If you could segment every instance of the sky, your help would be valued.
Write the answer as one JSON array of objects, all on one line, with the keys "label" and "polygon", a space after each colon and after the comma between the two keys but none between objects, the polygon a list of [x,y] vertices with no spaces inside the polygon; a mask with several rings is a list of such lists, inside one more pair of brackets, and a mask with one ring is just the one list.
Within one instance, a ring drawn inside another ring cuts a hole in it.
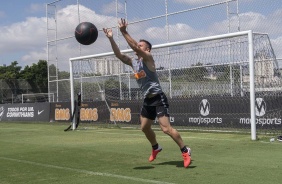
[{"label": "sky", "polygon": [[[37,29],[41,30],[40,36],[37,37],[38,40],[35,41],[33,36],[34,28],[34,24],[44,18],[46,14],[46,0],[11,0],[7,1],[2,1],[0,7],[0,65],[10,65],[14,61],[18,61],[18,63],[24,66],[26,61],[28,66],[32,64],[32,62],[37,63],[41,59],[46,59],[46,55],[42,54],[46,47],[46,32],[45,34],[46,25],[40,23],[41,27]],[[28,62],[25,58],[30,58],[31,53],[35,53],[36,51],[38,54],[37,56],[33,56],[32,61]]]},{"label": "sky", "polygon": [[[46,4],[55,1],[41,0],[10,0],[8,1],[1,1],[0,6],[0,66],[5,65],[10,65],[12,61],[17,61],[22,66],[31,65],[41,60],[47,60],[47,56],[46,51],[47,47],[46,24]],[[269,34],[275,53],[278,58],[282,58],[282,0],[239,0],[239,7],[241,30],[249,30],[251,29],[255,31]],[[189,35],[195,35],[199,37],[207,35],[214,35],[226,33],[226,18],[226,14],[223,16],[215,11],[210,15],[204,11],[199,11],[194,17],[181,23],[177,23],[177,19],[182,19],[176,16],[171,19],[171,28],[179,33],[174,35],[176,38],[180,33],[187,34],[187,38],[193,38]],[[114,11],[115,0],[100,0],[94,1],[88,0],[91,5],[95,4],[92,9],[94,9],[98,27],[100,30],[103,25],[108,26],[107,23],[110,17],[115,15]],[[145,15],[148,17],[162,14],[159,6],[147,7],[141,3],[145,1],[127,0],[129,7],[134,7],[132,3],[135,3],[135,7],[139,7],[138,11],[132,8],[128,10],[128,14],[131,15],[132,21]],[[169,6],[177,10],[193,8],[220,2],[224,0],[168,0]],[[162,32],[166,29],[157,25],[145,29],[145,33],[150,39],[155,39],[163,36]],[[63,13],[67,18],[71,17],[68,13],[67,8],[71,8],[67,2],[72,2],[75,0],[63,0],[65,7]],[[100,39],[97,44],[104,42],[104,38],[99,35]],[[165,0],[153,0],[157,3]],[[133,34],[139,35],[138,31]],[[202,18],[200,22],[197,18]],[[74,28],[75,23],[71,24]],[[128,28],[134,28],[134,25]],[[70,50],[74,48],[67,48]],[[64,52],[62,49],[60,52]]]}]

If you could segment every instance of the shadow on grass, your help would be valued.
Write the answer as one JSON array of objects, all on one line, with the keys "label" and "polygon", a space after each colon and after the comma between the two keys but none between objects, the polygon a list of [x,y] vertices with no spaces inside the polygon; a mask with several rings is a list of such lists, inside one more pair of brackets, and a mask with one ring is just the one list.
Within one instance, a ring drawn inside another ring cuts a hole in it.
[{"label": "shadow on grass", "polygon": [[[164,162],[153,164],[154,165],[170,165],[178,167],[184,167],[183,165],[183,161],[167,161],[169,162]],[[132,169],[140,170],[153,169],[156,167],[152,166],[141,166],[139,167],[135,167]],[[191,168],[196,168],[196,166],[194,166],[191,165],[187,168],[193,169]],[[191,163],[192,165],[192,161],[193,161],[192,159]]]},{"label": "shadow on grass", "polygon": [[150,169],[154,169],[156,167],[150,166],[142,166],[138,167],[134,167],[133,169],[141,170]]},{"label": "shadow on grass", "polygon": [[[167,161],[169,162],[164,162],[156,164],[153,165],[173,165],[177,167],[185,167],[183,165],[183,161]],[[187,168],[194,168],[197,166],[191,166],[191,165]],[[192,165],[192,161],[193,161],[192,159],[191,163]]]}]

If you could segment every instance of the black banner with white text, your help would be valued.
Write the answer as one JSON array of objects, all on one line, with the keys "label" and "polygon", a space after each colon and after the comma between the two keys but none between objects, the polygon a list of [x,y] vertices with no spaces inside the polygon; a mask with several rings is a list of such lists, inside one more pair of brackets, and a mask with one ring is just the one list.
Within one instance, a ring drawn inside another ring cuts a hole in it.
[{"label": "black banner with white text", "polygon": [[49,121],[50,109],[50,104],[48,103],[25,103],[23,104],[0,104],[0,121]]},{"label": "black banner with white text", "polygon": [[[173,126],[194,126],[205,127],[228,128],[250,128],[250,100],[246,97],[221,97],[217,98],[213,97],[200,97],[202,98],[178,99],[169,99],[169,105],[170,121]],[[125,124],[140,124],[139,116],[142,105],[142,101],[132,100],[128,102],[120,101],[107,101],[109,106],[106,105],[105,101],[81,102],[80,111],[80,122],[91,123],[100,122],[98,123],[108,122],[106,123],[113,122]],[[71,118],[71,107],[70,102],[60,102],[56,103],[43,103],[9,104],[4,104],[0,105],[0,121],[39,121],[62,122],[70,122]],[[276,96],[270,96],[268,97],[256,97],[255,102],[256,124],[258,129],[282,129],[282,97]]]}]

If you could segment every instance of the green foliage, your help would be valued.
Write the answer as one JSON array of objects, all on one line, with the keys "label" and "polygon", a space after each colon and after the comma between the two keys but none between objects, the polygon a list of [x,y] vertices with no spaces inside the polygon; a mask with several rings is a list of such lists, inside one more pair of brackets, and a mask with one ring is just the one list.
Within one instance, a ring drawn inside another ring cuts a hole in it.
[{"label": "green foliage", "polygon": [[43,60],[38,60],[40,61],[36,64],[32,64],[31,66],[26,66],[20,73],[20,79],[24,79],[28,81],[32,88],[32,92],[37,93],[47,93],[48,91],[48,76],[47,65],[47,61]]},{"label": "green foliage", "polygon": [[[48,80],[47,61],[43,60],[39,60],[39,61],[36,65],[35,63],[30,66],[25,66],[23,70],[21,66],[18,66],[18,62],[16,61],[12,62],[11,65],[5,66],[0,66],[0,80],[1,80],[11,89],[11,93],[7,95],[16,95],[24,93],[47,93],[48,91]],[[22,86],[26,81],[28,84],[26,88],[22,90]],[[1,87],[0,91],[1,89],[2,94],[4,93],[3,89]],[[7,94],[3,95],[1,96],[5,96]]]},{"label": "green foliage", "polygon": [[119,89],[119,81],[111,79],[110,79],[106,81],[105,82],[105,88],[108,89]]},{"label": "green foliage", "polygon": [[[107,81],[106,79],[104,86],[105,84],[105,89],[119,89],[120,87],[120,82],[116,80],[112,79],[108,79]],[[121,85],[122,89],[128,89],[127,85],[126,84],[122,82]]]},{"label": "green foliage", "polygon": [[58,80],[59,79],[69,79],[70,75],[70,73],[66,71],[60,71],[54,64],[50,64],[52,65],[49,65],[49,71],[50,79],[52,80],[56,80],[57,78],[55,78],[53,77],[58,75]]},{"label": "green foliage", "polygon": [[204,67],[203,66],[202,68],[203,64],[199,62],[190,66],[193,66],[190,68],[181,69],[177,69],[172,71],[172,74],[174,78],[174,80],[179,81],[204,81],[208,79],[204,78],[208,74],[208,70]]},{"label": "green foliage", "polygon": [[21,71],[21,67],[16,65],[19,63],[16,61],[15,61],[10,64],[12,65],[6,66],[0,66],[0,79],[11,80],[11,79],[15,79],[19,78],[20,73]]}]

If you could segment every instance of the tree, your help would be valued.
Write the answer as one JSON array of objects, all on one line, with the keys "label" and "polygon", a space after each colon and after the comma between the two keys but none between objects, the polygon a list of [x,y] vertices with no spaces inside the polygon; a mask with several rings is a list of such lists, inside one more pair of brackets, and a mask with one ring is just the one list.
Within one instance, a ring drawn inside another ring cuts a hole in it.
[{"label": "tree", "polygon": [[15,103],[17,99],[21,101],[21,99],[18,95],[25,93],[47,93],[48,91],[48,78],[47,61],[43,60],[38,60],[40,61],[36,64],[32,64],[31,66],[25,66],[23,70],[21,66],[18,66],[18,62],[17,61],[13,61],[10,65],[6,66],[0,66],[0,70],[1,90],[1,101],[8,100],[10,103],[12,98]]},{"label": "tree", "polygon": [[43,60],[38,60],[40,61],[36,64],[32,64],[32,66],[26,66],[21,72],[21,77],[19,78],[27,80],[30,85],[31,85],[32,91],[34,93],[48,93],[48,76],[47,65],[47,61]]},{"label": "tree", "polygon": [[[8,86],[10,90],[10,91],[3,95],[4,94],[1,94],[7,98],[9,94],[11,96],[13,93],[16,97],[17,94],[21,93],[19,86],[19,81],[16,79],[18,79],[20,75],[21,67],[16,65],[18,65],[18,63],[19,62],[15,61],[10,64],[12,65],[6,66],[1,66],[0,69],[0,79],[2,79]],[[3,88],[1,92],[3,93]]]},{"label": "tree", "polygon": [[13,79],[17,79],[19,76],[19,75],[21,68],[20,66],[17,66],[18,63],[19,62],[15,61],[10,64],[12,65],[6,66],[0,66],[0,79],[9,80]]},{"label": "tree", "polygon": [[[106,80],[104,84],[105,92],[106,96],[109,97],[113,98],[114,99],[119,99],[120,95],[120,83],[119,81],[114,79],[115,78],[111,78],[107,80]],[[121,82],[121,87],[122,91],[126,91],[128,90],[128,86],[125,83]]]},{"label": "tree", "polygon": [[56,80],[57,78],[53,78],[56,77],[57,75],[58,79],[68,79],[70,78],[70,73],[66,71],[60,71],[54,64],[50,64],[52,65],[49,65],[49,73],[52,77],[53,76],[52,78],[51,76],[51,80]]}]

